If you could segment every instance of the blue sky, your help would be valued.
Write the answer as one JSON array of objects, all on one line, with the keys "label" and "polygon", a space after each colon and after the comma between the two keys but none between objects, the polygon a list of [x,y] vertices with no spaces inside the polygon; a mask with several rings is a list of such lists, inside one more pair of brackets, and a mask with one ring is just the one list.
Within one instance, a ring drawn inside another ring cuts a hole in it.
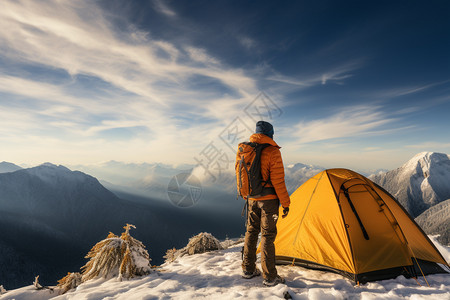
[{"label": "blue sky", "polygon": [[450,153],[450,57],[450,4],[444,1],[105,1],[11,1],[2,1],[0,16],[0,160],[29,164],[35,164],[47,161],[64,164],[87,164],[111,160],[130,162],[193,163],[210,143],[232,158],[232,152],[220,136],[237,118],[253,130],[255,122],[243,111],[263,92],[274,106],[276,113],[261,116],[275,125],[275,140],[281,145],[285,164],[300,162],[327,167],[345,167],[357,170],[391,169],[399,166],[418,152],[431,151]]}]

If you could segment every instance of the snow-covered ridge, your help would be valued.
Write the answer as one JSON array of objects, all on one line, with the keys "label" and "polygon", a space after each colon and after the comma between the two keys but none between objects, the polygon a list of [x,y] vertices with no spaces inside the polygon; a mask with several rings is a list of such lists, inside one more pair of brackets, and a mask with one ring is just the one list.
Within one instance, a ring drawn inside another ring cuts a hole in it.
[{"label": "snow-covered ridge", "polygon": [[449,199],[431,207],[417,217],[415,220],[426,233],[431,234],[439,234],[438,240],[445,245],[450,245],[450,199]]},{"label": "snow-covered ridge", "polygon": [[[286,284],[281,284],[270,288],[262,286],[262,277],[245,280],[241,278],[241,243],[227,249],[189,256],[180,257],[170,264],[163,264],[157,271],[145,276],[135,279],[119,281],[115,279],[106,280],[100,279],[87,281],[75,289],[63,295],[45,290],[38,291],[30,286],[6,292],[0,299],[33,300],[53,299],[58,300],[67,299],[205,299],[283,299],[289,294],[293,299],[309,299],[313,300],[336,299],[448,299],[450,295],[450,274],[430,275],[426,277],[431,287],[427,287],[423,277],[418,278],[420,285],[413,279],[407,279],[402,276],[395,279],[374,282],[355,287],[352,282],[337,274],[321,271],[311,270],[296,266],[277,266],[280,275],[286,279]],[[450,248],[437,245],[446,259],[450,261]]]},{"label": "snow-covered ridge", "polygon": [[31,175],[39,177],[40,179],[49,184],[55,184],[63,181],[78,182],[82,182],[89,179],[97,181],[94,177],[78,171],[72,171],[68,168],[61,165],[57,165],[47,162],[38,166],[22,170],[22,172],[26,172]]},{"label": "snow-covered ridge", "polygon": [[411,215],[415,217],[430,207],[450,198],[450,160],[447,154],[431,152],[423,152],[416,155],[402,166],[394,170],[385,173],[373,175],[368,177],[385,188],[400,201],[400,202],[408,211]]},{"label": "snow-covered ridge", "polygon": [[423,170],[429,169],[430,165],[433,164],[438,164],[444,162],[449,161],[449,155],[443,153],[431,152],[422,152],[417,154],[406,163],[404,164],[403,168],[407,170],[408,169],[415,168],[418,163],[421,166]]}]

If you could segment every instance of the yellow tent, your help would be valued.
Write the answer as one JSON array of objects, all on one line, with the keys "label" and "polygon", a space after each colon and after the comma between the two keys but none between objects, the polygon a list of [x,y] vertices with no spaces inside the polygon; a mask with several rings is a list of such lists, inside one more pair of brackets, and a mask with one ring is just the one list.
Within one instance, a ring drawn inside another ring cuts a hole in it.
[{"label": "yellow tent", "polygon": [[420,274],[443,273],[450,267],[433,244],[400,204],[385,190],[362,175],[346,169],[330,169],[319,173],[300,186],[291,196],[290,214],[285,219],[279,218],[277,225],[278,233],[275,243],[277,264],[296,264],[308,267],[333,271],[341,274],[357,282],[365,282],[390,278],[400,275],[415,277]]}]

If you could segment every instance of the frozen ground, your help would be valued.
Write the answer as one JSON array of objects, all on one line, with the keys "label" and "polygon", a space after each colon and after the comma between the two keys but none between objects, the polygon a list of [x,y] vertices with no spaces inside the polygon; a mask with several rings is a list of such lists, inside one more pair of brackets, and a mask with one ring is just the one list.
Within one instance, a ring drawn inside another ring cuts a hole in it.
[{"label": "frozen ground", "polygon": [[[401,276],[395,279],[370,283],[355,287],[353,283],[339,275],[326,272],[310,270],[293,266],[278,266],[279,274],[286,278],[286,284],[282,284],[269,288],[263,286],[261,277],[245,280],[241,278],[240,255],[241,244],[228,249],[179,258],[170,264],[164,265],[158,270],[147,276],[131,280],[125,280],[121,282],[116,279],[106,280],[100,279],[86,282],[77,288],[63,295],[58,295],[57,289],[52,293],[47,290],[36,291],[33,286],[29,286],[8,292],[0,297],[0,299],[32,300],[49,299],[82,299],[86,300],[103,299],[233,299],[282,299],[287,291],[295,299],[315,299],[319,300],[336,299],[414,299],[429,299],[450,300],[450,274],[432,275],[426,277],[431,287],[427,287],[423,278],[418,278],[420,285],[413,279],[407,279]],[[446,259],[450,262],[450,247],[438,245],[439,249]]]}]

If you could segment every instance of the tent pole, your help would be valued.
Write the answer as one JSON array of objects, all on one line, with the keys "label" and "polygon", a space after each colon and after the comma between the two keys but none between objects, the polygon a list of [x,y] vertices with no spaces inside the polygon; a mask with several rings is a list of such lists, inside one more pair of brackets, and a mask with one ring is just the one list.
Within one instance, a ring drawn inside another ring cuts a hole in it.
[{"label": "tent pole", "polygon": [[415,260],[424,279],[425,279],[425,281],[427,284],[429,288],[430,286],[423,272],[413,251],[408,242],[407,244],[408,246],[411,251],[411,253],[412,253]]},{"label": "tent pole", "polygon": [[[397,223],[398,228],[399,228],[405,242],[405,243],[411,252],[418,266],[421,273],[424,278],[427,284],[429,288],[430,286],[419,264],[415,254],[414,253],[410,245],[399,224]],[[392,212],[382,199],[378,193],[369,185],[368,185],[371,189],[384,204],[394,219],[395,219],[395,217]],[[371,194],[367,186],[365,186],[366,190]],[[414,277],[419,284],[420,285],[416,277]],[[376,198],[374,196],[374,199],[378,202]],[[396,233],[395,229],[394,227],[394,232]],[[397,236],[400,238],[398,235]]]}]

